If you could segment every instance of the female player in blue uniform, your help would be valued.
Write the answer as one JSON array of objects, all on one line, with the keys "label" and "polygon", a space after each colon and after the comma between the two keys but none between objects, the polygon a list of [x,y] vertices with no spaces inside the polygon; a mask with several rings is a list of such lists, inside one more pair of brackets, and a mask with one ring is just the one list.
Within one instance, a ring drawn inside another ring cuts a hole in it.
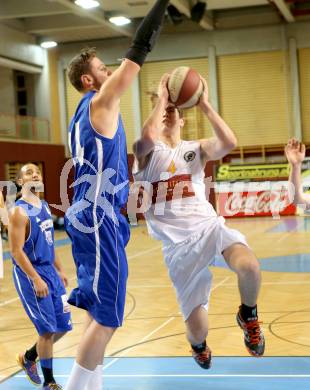
[{"label": "female player in blue uniform", "polygon": [[159,34],[169,0],[157,0],[153,7],[137,29],[132,45],[118,69],[112,74],[96,54],[94,50],[84,50],[72,60],[68,68],[68,76],[73,86],[84,95],[76,110],[69,129],[69,143],[75,168],[74,198],[72,206],[67,210],[65,222],[67,231],[72,241],[72,251],[77,270],[78,287],[71,294],[69,303],[88,311],[88,321],[78,349],[77,357],[65,390],[101,389],[102,364],[105,349],[116,328],[122,326],[125,301],[127,274],[127,263],[125,248],[129,238],[129,230],[125,219],[119,211],[127,203],[128,189],[128,175],[126,139],[121,117],[119,111],[120,98],[130,86],[137,75],[148,53],[152,49]]},{"label": "female player in blue uniform", "polygon": [[37,373],[35,359],[39,357],[44,379],[43,390],[51,389],[56,390],[61,389],[54,379],[52,363],[53,355],[53,343],[58,340],[68,331],[72,330],[70,308],[67,302],[66,293],[64,284],[67,280],[59,260],[55,255],[53,222],[48,205],[45,201],[39,199],[39,193],[35,187],[42,184],[42,176],[38,167],[33,164],[27,164],[21,168],[18,177],[18,184],[22,186],[22,196],[16,203],[14,208],[9,212],[9,237],[11,253],[13,258],[13,275],[15,286],[28,317],[34,325],[39,335],[38,342],[24,354],[18,354],[17,361],[26,372],[28,377],[34,384],[39,385],[41,381]]}]

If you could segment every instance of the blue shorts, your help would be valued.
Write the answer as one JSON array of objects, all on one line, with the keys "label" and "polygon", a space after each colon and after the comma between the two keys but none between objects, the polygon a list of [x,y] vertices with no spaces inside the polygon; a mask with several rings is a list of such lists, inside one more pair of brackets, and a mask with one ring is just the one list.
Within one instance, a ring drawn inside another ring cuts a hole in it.
[{"label": "blue shorts", "polygon": [[43,335],[47,333],[55,333],[66,332],[72,330],[70,307],[67,302],[66,290],[54,266],[52,265],[46,265],[36,266],[35,269],[41,277],[48,285],[49,293],[47,297],[41,298],[37,297],[35,292],[33,283],[27,275],[16,265],[13,266],[13,277],[16,289],[18,293],[24,308],[28,316],[36,328],[39,335]]},{"label": "blue shorts", "polygon": [[126,292],[126,286],[128,274],[128,268],[125,247],[127,245],[130,235],[130,230],[126,219],[122,214],[117,213],[118,225],[113,222],[109,217],[97,215],[95,217],[98,223],[94,223],[94,216],[92,212],[85,210],[76,215],[78,221],[86,227],[99,226],[96,231],[88,233],[82,231],[72,224],[66,215],[65,222],[66,230],[72,242],[72,251],[77,271],[77,275],[78,287],[72,291],[68,301],[71,305],[87,310],[90,314],[99,324],[110,327],[120,327],[123,322]]}]

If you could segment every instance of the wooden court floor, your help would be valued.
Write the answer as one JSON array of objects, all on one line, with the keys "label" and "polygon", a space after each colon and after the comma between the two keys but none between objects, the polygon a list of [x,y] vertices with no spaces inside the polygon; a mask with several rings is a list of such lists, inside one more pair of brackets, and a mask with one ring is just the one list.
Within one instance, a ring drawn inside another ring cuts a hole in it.
[{"label": "wooden court floor", "polygon": [[[276,272],[263,270],[263,278],[258,307],[266,338],[266,356],[310,356],[310,275],[309,268],[310,256],[309,233],[302,217],[290,217],[277,220],[270,218],[253,218],[228,220],[226,225],[240,230],[246,236],[251,247],[260,259],[272,258],[268,262],[274,264],[279,260],[287,259],[288,268],[285,264]],[[145,224],[132,228],[132,237],[127,250],[129,265],[129,277],[125,324],[115,335],[107,350],[107,356],[142,357],[189,356],[189,346],[185,338],[183,321],[178,308],[173,288],[170,283],[162,257],[160,243],[149,238]],[[209,309],[210,330],[208,341],[214,356],[247,356],[241,332],[235,321],[235,316],[239,303],[239,299],[235,275],[227,269],[213,268],[213,290]],[[36,334],[20,303],[14,288],[11,274],[12,266],[10,260],[5,260],[5,279],[0,281],[0,380],[14,373],[18,370],[15,360],[16,353],[32,345],[36,339]],[[71,357],[75,356],[84,318],[84,312],[73,308],[72,313],[74,326],[74,330],[55,345],[55,357]],[[76,283],[70,245],[66,244],[57,248],[70,280],[70,290]],[[65,232],[57,232],[56,240],[66,238]],[[295,258],[299,260],[299,268],[291,268]],[[308,265],[308,272],[304,272],[302,267]],[[299,255],[305,255],[302,260]]]}]

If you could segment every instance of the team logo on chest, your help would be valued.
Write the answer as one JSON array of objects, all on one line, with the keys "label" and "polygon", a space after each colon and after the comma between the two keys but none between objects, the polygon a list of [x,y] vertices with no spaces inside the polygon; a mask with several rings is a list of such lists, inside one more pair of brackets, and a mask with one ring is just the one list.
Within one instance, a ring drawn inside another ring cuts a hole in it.
[{"label": "team logo on chest", "polygon": [[194,160],[196,156],[196,153],[193,151],[189,151],[184,154],[184,159],[186,162],[190,162]]},{"label": "team logo on chest", "polygon": [[174,174],[176,171],[176,167],[174,162],[173,159],[169,166],[167,171],[170,173]]},{"label": "team logo on chest", "polygon": [[39,226],[49,246],[52,246],[53,244],[53,238],[52,234],[53,222],[51,219],[46,219],[48,220],[42,221],[43,222],[39,223]]}]

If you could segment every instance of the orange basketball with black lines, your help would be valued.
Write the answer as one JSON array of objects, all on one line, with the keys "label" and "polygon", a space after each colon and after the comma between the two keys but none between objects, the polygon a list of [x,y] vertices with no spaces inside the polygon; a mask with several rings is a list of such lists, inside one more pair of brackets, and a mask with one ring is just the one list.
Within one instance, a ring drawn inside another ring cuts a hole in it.
[{"label": "orange basketball with black lines", "polygon": [[201,80],[200,75],[194,69],[185,66],[181,66],[173,70],[169,78],[168,83],[168,89],[171,102],[176,106],[182,109],[190,108],[198,104],[200,98],[203,92],[203,84]]}]

